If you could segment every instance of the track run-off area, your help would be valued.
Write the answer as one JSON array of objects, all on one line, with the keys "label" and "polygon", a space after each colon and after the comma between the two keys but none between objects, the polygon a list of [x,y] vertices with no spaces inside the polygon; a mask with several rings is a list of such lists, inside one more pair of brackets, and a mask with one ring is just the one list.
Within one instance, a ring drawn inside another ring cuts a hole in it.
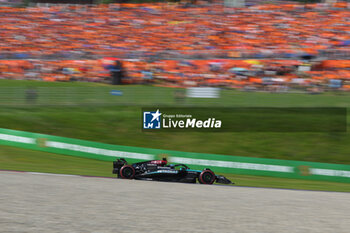
[{"label": "track run-off area", "polygon": [[66,232],[70,233],[91,232],[97,233],[136,232],[235,232],[240,233],[253,232],[265,233],[298,232],[302,233],[323,232],[348,233],[350,228],[350,193],[273,189],[212,185],[188,184],[99,178],[52,174],[0,171],[0,233],[27,232],[31,233]]}]

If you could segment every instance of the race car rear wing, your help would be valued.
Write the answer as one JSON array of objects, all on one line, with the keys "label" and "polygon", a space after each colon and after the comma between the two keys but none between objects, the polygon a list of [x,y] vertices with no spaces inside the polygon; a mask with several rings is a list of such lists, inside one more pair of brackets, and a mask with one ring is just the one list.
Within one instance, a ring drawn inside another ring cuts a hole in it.
[{"label": "race car rear wing", "polygon": [[114,174],[118,174],[119,171],[121,167],[122,167],[127,164],[127,161],[125,159],[121,158],[122,159],[117,159],[117,161],[113,161],[113,169],[112,173]]}]

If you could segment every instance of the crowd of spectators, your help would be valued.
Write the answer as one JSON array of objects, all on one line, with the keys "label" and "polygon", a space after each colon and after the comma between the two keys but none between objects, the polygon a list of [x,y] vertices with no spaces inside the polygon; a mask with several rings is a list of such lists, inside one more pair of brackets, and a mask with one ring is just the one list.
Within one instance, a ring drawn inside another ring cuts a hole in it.
[{"label": "crowd of spectators", "polygon": [[[211,85],[250,89],[277,89],[284,90],[285,84],[316,87],[324,84],[333,85],[331,80],[340,80],[342,88],[346,89],[350,66],[347,57],[350,53],[350,14],[347,3],[338,3],[333,5],[317,4],[309,4],[257,5],[244,8],[228,9],[219,4],[191,6],[180,4],[151,3],[153,4],[117,4],[89,6],[63,6],[18,8],[0,7],[0,78],[23,79],[37,79],[49,81],[71,81],[75,80],[90,81],[106,81],[110,75],[104,63],[107,57],[116,57],[122,59],[128,82],[134,83],[145,82],[154,82],[160,85],[181,86]],[[300,58],[306,56],[313,58],[322,58],[323,62],[316,62]],[[332,62],[333,57],[343,57],[342,61]]]},{"label": "crowd of spectators", "polygon": [[[146,61],[134,59],[122,60],[125,78],[124,76],[123,83],[146,84],[151,83],[157,85],[176,87],[211,86],[242,89],[247,91],[252,90],[277,91],[306,90],[316,93],[331,89],[350,90],[350,60],[330,60],[316,61],[284,59],[280,60],[272,59],[253,60],[253,59],[244,60],[234,59],[176,60],[168,60]],[[111,73],[109,67],[113,66],[116,58],[104,58],[96,60],[67,60],[55,61],[33,60],[2,60],[0,63],[0,78],[52,81],[76,81],[99,82],[111,83]]]}]

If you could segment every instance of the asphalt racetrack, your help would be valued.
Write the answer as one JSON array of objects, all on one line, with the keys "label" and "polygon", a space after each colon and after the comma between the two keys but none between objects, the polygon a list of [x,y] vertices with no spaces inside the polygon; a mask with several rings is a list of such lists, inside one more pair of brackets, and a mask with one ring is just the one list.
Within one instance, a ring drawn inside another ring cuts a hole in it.
[{"label": "asphalt racetrack", "polygon": [[286,232],[290,233],[297,232],[304,233],[321,232],[348,233],[350,228],[350,193],[283,190],[277,189],[249,188],[227,186],[171,183],[72,176],[10,172],[0,171],[0,233],[14,232],[47,233],[79,233],[94,232],[98,233],[113,232],[230,232],[244,233],[248,232],[261,233]]}]

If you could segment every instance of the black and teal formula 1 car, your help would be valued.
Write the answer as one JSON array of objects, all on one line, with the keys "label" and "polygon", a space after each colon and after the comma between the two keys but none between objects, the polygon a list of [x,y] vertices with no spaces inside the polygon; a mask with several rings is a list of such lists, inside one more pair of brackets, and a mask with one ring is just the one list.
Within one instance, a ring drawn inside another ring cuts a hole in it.
[{"label": "black and teal formula 1 car", "polygon": [[184,164],[173,164],[167,165],[167,161],[164,157],[163,160],[152,160],[130,164],[128,164],[126,160],[121,158],[113,162],[113,174],[117,174],[117,178],[128,179],[149,180],[162,181],[175,182],[190,183],[194,183],[198,180],[199,183],[204,184],[212,184],[215,182],[225,184],[233,184],[230,180],[223,176],[219,175],[215,175],[213,171],[208,168],[201,170],[193,170]]}]

